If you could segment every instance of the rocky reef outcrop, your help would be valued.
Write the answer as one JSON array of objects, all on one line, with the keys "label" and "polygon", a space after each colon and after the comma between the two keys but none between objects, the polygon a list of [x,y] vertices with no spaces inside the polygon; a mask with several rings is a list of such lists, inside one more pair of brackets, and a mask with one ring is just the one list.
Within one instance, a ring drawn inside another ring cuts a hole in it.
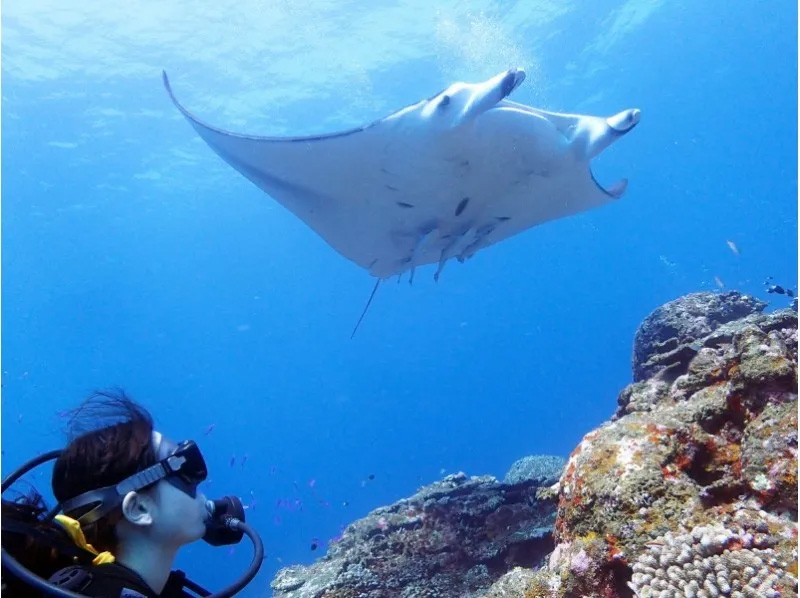
[{"label": "rocky reef outcrop", "polygon": [[536,494],[544,481],[558,480],[566,461],[557,457],[534,457],[522,460],[513,466],[507,482],[500,482],[491,476],[469,477],[462,473],[450,475],[435,483],[424,487],[411,497],[378,509],[347,527],[325,556],[309,567],[295,566],[282,569],[271,583],[274,596],[284,598],[428,598],[439,597],[466,598],[485,588],[515,566],[538,567],[553,548],[552,533],[556,512],[554,500],[538,500]]},{"label": "rocky reef outcrop", "polygon": [[489,477],[451,476],[392,506],[379,509],[349,527],[340,543],[315,565],[283,569],[272,584],[276,596],[291,598],[410,597],[507,598],[772,598],[797,596],[797,311],[789,309],[763,314],[765,303],[735,292],[691,294],[662,306],[644,320],[634,339],[632,383],[618,395],[616,411],[608,422],[585,435],[562,470],[554,460],[549,473],[533,473],[543,461],[517,462],[503,483]]}]

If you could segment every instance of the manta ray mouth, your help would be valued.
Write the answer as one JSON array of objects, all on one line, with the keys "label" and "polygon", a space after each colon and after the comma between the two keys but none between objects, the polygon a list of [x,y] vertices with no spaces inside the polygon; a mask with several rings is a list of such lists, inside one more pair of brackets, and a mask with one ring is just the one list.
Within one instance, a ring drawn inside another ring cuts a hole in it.
[{"label": "manta ray mouth", "polygon": [[503,99],[507,98],[525,79],[525,74],[524,70],[516,68],[511,68],[506,74],[502,82],[502,89],[501,91]]},{"label": "manta ray mouth", "polygon": [[613,198],[618,199],[623,195],[627,188],[628,184],[628,180],[624,178],[614,183],[607,187],[600,183],[595,176],[591,168],[589,170],[591,178],[600,191]]},{"label": "manta ray mouth", "polygon": [[[625,110],[605,119],[605,131],[599,132],[589,144],[589,151],[588,155],[589,159],[596,157],[607,147],[633,129],[641,121],[641,110],[634,108]],[[607,187],[599,183],[590,166],[589,170],[593,181],[602,192],[613,198],[620,198],[624,193],[628,184],[628,180],[623,178]]]}]

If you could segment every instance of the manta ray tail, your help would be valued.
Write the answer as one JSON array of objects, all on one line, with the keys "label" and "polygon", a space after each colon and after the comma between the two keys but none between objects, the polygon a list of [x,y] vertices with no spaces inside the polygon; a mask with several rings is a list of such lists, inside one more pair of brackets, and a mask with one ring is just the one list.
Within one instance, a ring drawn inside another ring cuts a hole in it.
[{"label": "manta ray tail", "polygon": [[351,334],[351,339],[353,338],[358,328],[366,314],[379,286],[381,280],[379,277],[375,284],[367,302]]}]

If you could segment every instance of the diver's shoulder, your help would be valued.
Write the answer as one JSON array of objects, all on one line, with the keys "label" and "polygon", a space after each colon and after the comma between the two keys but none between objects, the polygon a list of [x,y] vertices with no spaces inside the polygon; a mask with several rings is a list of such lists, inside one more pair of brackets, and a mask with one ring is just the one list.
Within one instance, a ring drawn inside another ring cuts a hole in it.
[{"label": "diver's shoulder", "polygon": [[74,565],[66,567],[58,571],[49,578],[50,583],[64,589],[92,598],[160,598],[158,594],[154,593],[136,573],[124,566],[117,564],[108,563],[100,565]]}]

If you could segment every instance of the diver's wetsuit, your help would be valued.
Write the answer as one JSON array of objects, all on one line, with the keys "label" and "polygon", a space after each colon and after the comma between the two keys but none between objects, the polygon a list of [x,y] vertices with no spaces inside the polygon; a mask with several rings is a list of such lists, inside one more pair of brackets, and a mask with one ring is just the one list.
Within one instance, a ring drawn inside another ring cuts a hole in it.
[{"label": "diver's wetsuit", "polygon": [[191,595],[183,591],[183,587],[180,582],[182,574],[173,573],[163,591],[159,594],[155,593],[139,575],[130,569],[118,563],[110,563],[99,565],[80,565],[67,567],[57,572],[50,578],[50,582],[61,587],[88,597],[107,598],[191,598]]}]

